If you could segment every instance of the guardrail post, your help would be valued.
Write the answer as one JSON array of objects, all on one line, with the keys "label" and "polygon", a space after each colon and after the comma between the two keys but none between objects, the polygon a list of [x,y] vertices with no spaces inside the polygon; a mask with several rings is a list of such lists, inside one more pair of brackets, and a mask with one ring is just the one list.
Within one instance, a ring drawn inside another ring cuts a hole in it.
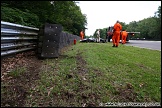
[{"label": "guardrail post", "polygon": [[37,50],[39,59],[40,58],[49,58],[58,57],[60,53],[59,52],[60,44],[59,46],[60,42],[60,35],[62,31],[62,26],[59,24],[50,24],[46,23],[43,27],[39,29],[40,31],[39,30],[38,41],[38,48]]}]

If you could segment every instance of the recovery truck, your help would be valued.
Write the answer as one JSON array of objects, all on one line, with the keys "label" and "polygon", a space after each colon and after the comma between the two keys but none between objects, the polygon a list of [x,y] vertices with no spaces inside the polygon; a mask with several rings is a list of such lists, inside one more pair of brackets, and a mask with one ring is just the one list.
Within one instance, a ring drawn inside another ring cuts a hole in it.
[{"label": "recovery truck", "polygon": [[[108,28],[106,40],[107,39],[109,43],[111,38],[112,40],[113,32],[113,26],[112,26]],[[128,35],[126,39],[126,41],[129,41],[131,37],[135,35],[136,33],[140,34],[140,32],[128,32],[127,31]],[[120,41],[122,39],[121,32],[120,33]]]}]

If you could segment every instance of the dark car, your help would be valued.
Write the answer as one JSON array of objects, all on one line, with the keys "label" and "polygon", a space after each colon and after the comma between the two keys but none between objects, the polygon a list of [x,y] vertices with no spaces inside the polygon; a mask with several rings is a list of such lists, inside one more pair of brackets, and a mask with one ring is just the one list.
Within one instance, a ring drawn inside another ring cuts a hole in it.
[{"label": "dark car", "polygon": [[[95,38],[86,38],[82,40],[79,41],[82,42],[97,42],[97,39]],[[105,43],[107,41],[105,40],[106,39],[100,38],[100,42],[103,43]]]},{"label": "dark car", "polygon": [[86,38],[82,40],[79,41],[82,42],[96,42],[96,39],[94,38]]},{"label": "dark car", "polygon": [[105,43],[107,41],[105,39],[101,38],[100,37],[100,42]]}]

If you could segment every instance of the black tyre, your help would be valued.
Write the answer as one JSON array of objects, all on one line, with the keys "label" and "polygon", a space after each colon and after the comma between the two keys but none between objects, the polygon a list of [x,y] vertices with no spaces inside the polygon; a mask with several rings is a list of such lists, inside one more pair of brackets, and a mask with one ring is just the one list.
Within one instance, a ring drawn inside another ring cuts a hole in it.
[{"label": "black tyre", "polygon": [[130,40],[130,36],[127,36],[126,41],[129,41]]},{"label": "black tyre", "polygon": [[108,36],[108,42],[110,42],[111,36]]}]

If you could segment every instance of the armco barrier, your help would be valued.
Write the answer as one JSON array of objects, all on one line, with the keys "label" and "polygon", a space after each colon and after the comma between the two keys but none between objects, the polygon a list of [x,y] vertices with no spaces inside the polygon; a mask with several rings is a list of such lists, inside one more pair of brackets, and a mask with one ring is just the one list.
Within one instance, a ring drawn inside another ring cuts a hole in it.
[{"label": "armco barrier", "polygon": [[21,52],[26,51],[33,49],[37,48],[36,47],[37,38],[38,32],[39,29],[30,27],[24,26],[17,24],[1,21],[1,56],[10,55],[8,54],[13,54]]},{"label": "armco barrier", "polygon": [[37,51],[38,55],[38,57],[45,58],[50,58],[57,57],[60,55],[61,49],[62,49],[67,46],[72,45],[75,38],[77,41],[81,38],[79,36],[67,33],[63,31],[62,30],[62,26],[59,24],[51,24],[45,23],[40,29],[21,25],[7,22],[1,21],[1,56],[3,56],[15,54],[17,53],[26,51],[33,50]]}]

